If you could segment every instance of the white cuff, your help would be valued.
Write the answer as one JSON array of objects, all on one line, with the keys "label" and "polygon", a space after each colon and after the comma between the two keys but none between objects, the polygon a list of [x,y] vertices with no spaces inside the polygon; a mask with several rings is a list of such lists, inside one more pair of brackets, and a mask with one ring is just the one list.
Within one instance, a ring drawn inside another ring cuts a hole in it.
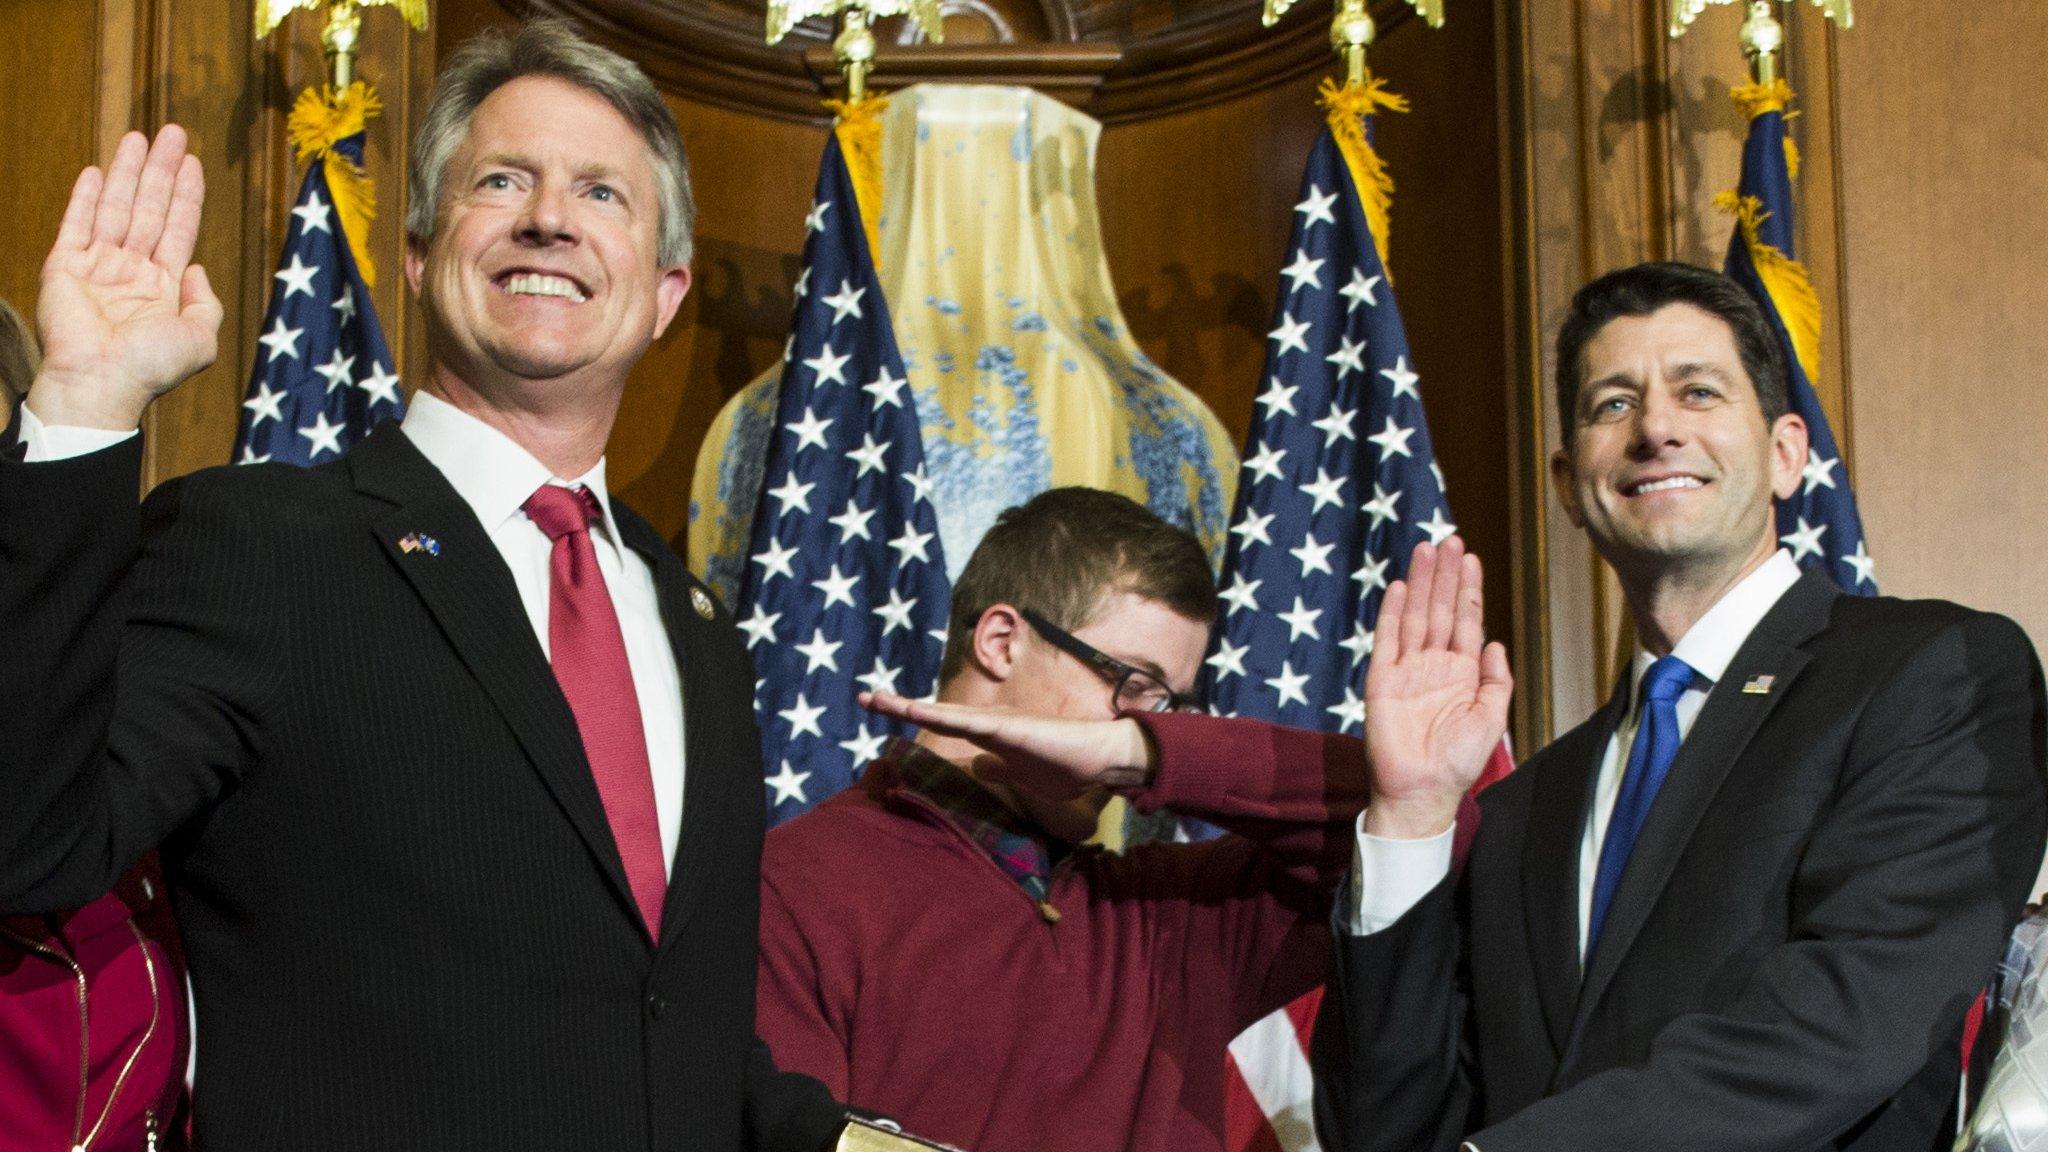
[{"label": "white cuff", "polygon": [[20,425],[19,438],[25,449],[24,462],[30,463],[62,460],[85,455],[110,447],[138,434],[136,429],[122,431],[63,425],[45,425],[24,402],[20,408]]},{"label": "white cuff", "polygon": [[1357,899],[1348,929],[1349,935],[1370,935],[1390,926],[1437,886],[1450,870],[1455,824],[1433,837],[1413,840],[1384,838],[1364,832],[1364,812],[1357,818],[1352,890]]}]

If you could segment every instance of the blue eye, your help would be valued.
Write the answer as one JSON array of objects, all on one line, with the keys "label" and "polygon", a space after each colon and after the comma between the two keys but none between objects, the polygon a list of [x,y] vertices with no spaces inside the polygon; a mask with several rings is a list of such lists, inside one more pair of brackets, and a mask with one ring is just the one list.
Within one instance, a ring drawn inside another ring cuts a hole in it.
[{"label": "blue eye", "polygon": [[508,174],[500,172],[487,175],[480,183],[480,187],[496,190],[506,190],[512,187],[512,181]]},{"label": "blue eye", "polygon": [[591,188],[590,194],[593,198],[603,202],[612,202],[618,198],[617,192],[608,185],[598,184]]}]

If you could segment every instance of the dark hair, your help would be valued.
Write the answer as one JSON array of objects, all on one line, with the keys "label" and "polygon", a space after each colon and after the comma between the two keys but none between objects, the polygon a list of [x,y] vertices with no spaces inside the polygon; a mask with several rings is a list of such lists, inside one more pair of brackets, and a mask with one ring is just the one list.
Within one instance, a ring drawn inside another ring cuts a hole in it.
[{"label": "dark hair", "polygon": [[1218,595],[1205,550],[1191,533],[1168,523],[1125,496],[1083,487],[1054,488],[1001,513],[976,548],[953,587],[947,640],[940,682],[954,677],[967,661],[973,630],[988,608],[999,603],[1031,608],[1062,629],[1075,632],[1094,621],[1108,595],[1125,591],[1155,601],[1192,620],[1207,622],[1215,615]]},{"label": "dark hair", "polygon": [[1583,349],[1612,319],[1649,315],[1672,303],[1690,304],[1724,321],[1732,331],[1740,362],[1752,383],[1767,424],[1790,411],[1788,371],[1784,352],[1773,328],[1752,296],[1731,278],[1708,269],[1677,262],[1649,262],[1609,272],[1578,290],[1557,336],[1557,397],[1561,425],[1567,444],[1576,421],[1577,396],[1583,384]]},{"label": "dark hair", "polygon": [[39,353],[35,335],[23,317],[6,300],[0,300],[0,422],[4,422],[8,415],[7,409],[28,391],[38,367]]}]

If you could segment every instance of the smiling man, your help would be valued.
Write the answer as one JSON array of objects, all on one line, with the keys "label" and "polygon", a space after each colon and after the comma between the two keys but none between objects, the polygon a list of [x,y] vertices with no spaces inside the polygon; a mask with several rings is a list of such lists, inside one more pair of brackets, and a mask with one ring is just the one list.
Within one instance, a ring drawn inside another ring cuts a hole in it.
[{"label": "smiling man", "polygon": [[650,526],[607,495],[604,450],[629,370],[672,320],[689,286],[691,207],[682,141],[658,93],[632,64],[546,21],[472,40],[450,56],[413,149],[406,275],[424,307],[432,366],[401,426],[383,425],[340,461],[306,470],[267,466],[208,470],[162,485],[136,510],[143,409],[212,360],[221,311],[192,255],[203,179],[178,127],[124,140],[109,170],[82,174],[43,274],[39,318],[47,353],[0,465],[0,642],[20,691],[0,719],[0,911],[33,913],[85,903],[160,842],[191,959],[201,1035],[195,1140],[223,1149],[631,1149],[814,1152],[833,1141],[845,1116],[813,1080],[777,1073],[753,1029],[762,790],[744,647],[730,621]]},{"label": "smiling man", "polygon": [[[1483,1152],[1812,1152],[1930,1152],[1953,1139],[1960,1031],[1968,1005],[1992,972],[2042,857],[2045,710],[2039,663],[2014,623],[1947,603],[1850,597],[1777,550],[1772,502],[1800,485],[1807,430],[1788,409],[1784,361],[1766,319],[1736,283],[1692,266],[1653,263],[1608,274],[1580,291],[1558,337],[1559,412],[1565,439],[1551,466],[1567,512],[1619,576],[1639,647],[1609,704],[1488,791],[1463,877],[1448,867],[1455,804],[1485,764],[1483,741],[1461,754],[1434,751],[1429,709],[1402,708],[1381,674],[1392,641],[1383,634],[1366,687],[1374,795],[1361,826],[1359,870],[1317,1039],[1319,1118],[1326,1141],[1348,1152],[1471,1148]],[[1315,738],[1274,744],[1275,757],[1320,754]]]},{"label": "smiling man", "polygon": [[[1328,967],[1327,908],[1351,856],[1351,826],[1365,793],[1360,757],[1302,758],[1243,773],[1225,721],[1186,713],[1217,601],[1208,561],[1198,541],[1124,497],[1084,488],[1057,488],[1001,514],[955,583],[937,705],[883,702],[925,726],[915,743],[898,741],[847,791],[771,832],[764,852],[759,1029],[782,1065],[816,1076],[850,1104],[891,1115],[921,1134],[981,1152],[1221,1152],[1227,1044],[1240,1029],[1318,984]],[[1082,845],[1114,787],[1145,811],[1167,806],[1237,832],[1204,844],[1146,844],[1120,854]],[[1110,756],[1063,766],[946,720],[1031,717],[1027,730],[1079,733]],[[1168,762],[1212,761],[1210,768],[1149,769],[1149,743],[1201,751]]]}]

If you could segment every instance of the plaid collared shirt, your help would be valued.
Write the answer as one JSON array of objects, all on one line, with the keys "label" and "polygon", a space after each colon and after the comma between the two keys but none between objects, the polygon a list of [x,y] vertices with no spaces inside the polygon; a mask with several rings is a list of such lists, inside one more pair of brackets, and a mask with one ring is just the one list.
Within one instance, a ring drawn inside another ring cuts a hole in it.
[{"label": "plaid collared shirt", "polygon": [[1010,878],[1044,909],[1054,859],[1052,845],[1041,832],[955,764],[909,740],[898,738],[887,747],[878,763],[889,763],[903,786],[928,800],[971,840],[981,847]]}]

